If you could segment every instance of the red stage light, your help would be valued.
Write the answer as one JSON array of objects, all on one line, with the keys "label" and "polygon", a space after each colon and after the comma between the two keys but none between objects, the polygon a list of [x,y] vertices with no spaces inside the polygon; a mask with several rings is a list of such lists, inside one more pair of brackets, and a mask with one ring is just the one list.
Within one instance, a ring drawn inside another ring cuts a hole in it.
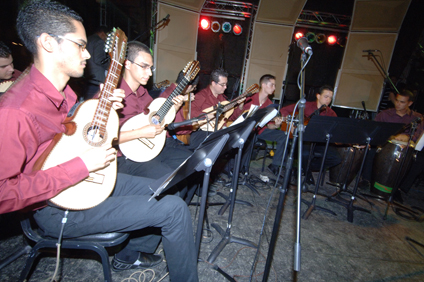
[{"label": "red stage light", "polygon": [[233,27],[233,33],[236,35],[240,35],[242,32],[242,28],[239,24],[235,24]]},{"label": "red stage light", "polygon": [[301,38],[302,37],[304,37],[304,34],[301,32],[296,32],[294,36],[295,38],[295,40],[297,40]]},{"label": "red stage light", "polygon": [[329,45],[334,45],[337,41],[337,37],[333,35],[331,35],[327,37],[327,41]]},{"label": "red stage light", "polygon": [[202,19],[200,23],[201,28],[204,30],[208,30],[210,27],[210,21],[206,19]]}]

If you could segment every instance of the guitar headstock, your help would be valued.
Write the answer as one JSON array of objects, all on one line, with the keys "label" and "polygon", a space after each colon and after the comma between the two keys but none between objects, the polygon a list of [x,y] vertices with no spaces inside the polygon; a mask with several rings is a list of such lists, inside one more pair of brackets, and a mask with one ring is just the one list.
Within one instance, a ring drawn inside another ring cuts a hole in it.
[{"label": "guitar headstock", "polygon": [[200,70],[200,65],[199,61],[190,61],[183,70],[184,76],[188,81],[190,81],[194,79]]},{"label": "guitar headstock", "polygon": [[117,28],[113,28],[113,30],[108,35],[105,45],[105,52],[109,53],[110,58],[122,64],[124,61],[126,56],[127,44],[127,37],[123,31],[121,29]]},{"label": "guitar headstock", "polygon": [[252,85],[246,89],[244,93],[247,95],[249,94],[253,94],[259,91],[259,86],[258,84],[254,84]]}]

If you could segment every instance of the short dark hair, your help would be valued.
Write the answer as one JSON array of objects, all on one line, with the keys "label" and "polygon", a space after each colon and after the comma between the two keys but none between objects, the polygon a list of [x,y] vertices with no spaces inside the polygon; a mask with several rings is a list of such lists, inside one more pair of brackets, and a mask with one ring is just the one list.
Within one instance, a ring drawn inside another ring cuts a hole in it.
[{"label": "short dark hair", "polygon": [[0,58],[8,58],[11,54],[11,52],[9,48],[4,42],[0,41]]},{"label": "short dark hair", "polygon": [[104,32],[106,34],[107,34],[112,30],[106,26],[102,26],[104,25],[100,26],[96,29],[95,33],[99,33]]},{"label": "short dark hair", "polygon": [[[72,21],[75,20],[82,23],[83,19],[74,11],[68,7],[55,1],[45,0],[29,0],[26,5],[24,5],[18,14],[16,27],[19,36],[27,49],[34,55],[37,53],[36,39],[43,33],[58,35],[62,36],[68,33],[71,33],[77,31]],[[60,42],[61,38],[55,38]]]},{"label": "short dark hair", "polygon": [[217,83],[219,82],[219,78],[220,76],[224,77],[228,77],[228,74],[224,69],[220,68],[221,69],[217,69],[213,70],[210,76],[210,84],[213,81]]},{"label": "short dark hair", "polygon": [[274,76],[270,74],[266,74],[262,76],[259,81],[259,84],[261,87],[262,83],[266,83],[271,79],[275,80],[276,79],[275,76]]},{"label": "short dark hair", "polygon": [[151,53],[150,48],[146,45],[138,41],[130,41],[127,45],[127,59],[130,61],[134,61],[138,55],[139,52],[147,53],[151,55]]},{"label": "short dark hair", "polygon": [[408,97],[409,101],[414,102],[415,100],[415,96],[411,91],[407,90],[403,90],[399,93],[397,94],[404,97]]},{"label": "short dark hair", "polygon": [[333,88],[329,85],[324,85],[320,87],[318,91],[318,95],[319,93],[320,95],[326,90],[333,92],[334,92]]}]

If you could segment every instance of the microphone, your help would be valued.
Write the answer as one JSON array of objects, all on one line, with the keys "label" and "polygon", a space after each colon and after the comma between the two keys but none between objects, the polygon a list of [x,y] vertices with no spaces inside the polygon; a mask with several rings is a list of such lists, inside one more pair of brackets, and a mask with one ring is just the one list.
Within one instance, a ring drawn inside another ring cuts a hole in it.
[{"label": "microphone", "polygon": [[194,119],[190,119],[185,121],[173,123],[171,123],[165,127],[167,127],[167,130],[173,130],[179,127],[186,126],[186,125],[190,125],[194,122],[197,122],[198,120],[198,118],[192,118]]},{"label": "microphone", "polygon": [[167,14],[165,18],[164,17],[162,21],[167,21],[169,19],[170,15],[171,14]]},{"label": "microphone", "polygon": [[297,42],[297,46],[305,53],[306,53],[311,56],[313,54],[312,49],[308,43],[308,39],[307,41],[306,37],[300,37]]},{"label": "microphone", "polygon": [[366,111],[365,102],[363,101],[361,101],[364,111]]},{"label": "microphone", "polygon": [[361,52],[368,52],[366,53],[377,52],[381,51],[377,49],[376,49],[374,50],[364,50]]}]

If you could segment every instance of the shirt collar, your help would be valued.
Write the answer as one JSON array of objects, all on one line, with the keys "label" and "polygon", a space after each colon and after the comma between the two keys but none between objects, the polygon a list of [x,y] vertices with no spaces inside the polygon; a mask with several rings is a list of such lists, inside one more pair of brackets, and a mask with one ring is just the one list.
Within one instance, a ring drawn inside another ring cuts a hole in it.
[{"label": "shirt collar", "polygon": [[146,93],[145,89],[141,84],[138,88],[136,92],[133,92],[131,88],[129,86],[127,82],[122,77],[121,83],[119,88],[124,90],[125,92],[125,98],[126,98],[132,94],[137,96],[139,95],[140,97],[144,95]]},{"label": "shirt collar", "polygon": [[[34,88],[39,92],[45,95],[48,99],[52,101],[55,106],[59,108],[65,99],[61,94],[47,78],[33,65],[31,68],[30,72],[31,80],[34,85]],[[72,90],[67,84],[64,90],[65,96],[66,97],[70,94],[74,92]]]}]

